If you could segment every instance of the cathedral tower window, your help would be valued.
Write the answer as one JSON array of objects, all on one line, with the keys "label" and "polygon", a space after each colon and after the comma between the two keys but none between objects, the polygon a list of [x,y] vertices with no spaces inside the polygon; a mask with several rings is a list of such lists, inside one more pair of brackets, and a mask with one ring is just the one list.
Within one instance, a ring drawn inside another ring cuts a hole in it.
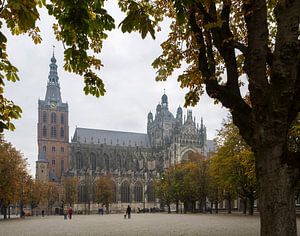
[{"label": "cathedral tower window", "polygon": [[43,146],[43,152],[46,152],[46,146]]},{"label": "cathedral tower window", "polygon": [[126,181],[124,181],[121,186],[121,202],[124,203],[129,203],[130,201],[130,187],[128,182]]},{"label": "cathedral tower window", "polygon": [[64,138],[64,129],[65,128],[61,127],[60,132],[60,137],[63,138]]},{"label": "cathedral tower window", "polygon": [[64,116],[65,115],[61,114],[61,124],[64,124]]},{"label": "cathedral tower window", "polygon": [[55,160],[52,160],[52,166],[56,165],[55,164]]},{"label": "cathedral tower window", "polygon": [[139,182],[137,182],[134,187],[134,196],[135,202],[143,202],[143,188],[141,183]]},{"label": "cathedral tower window", "polygon": [[47,122],[47,114],[44,110],[43,115],[43,122]]},{"label": "cathedral tower window", "polygon": [[54,123],[52,124],[56,123],[56,113],[52,112],[51,115],[51,123]]},{"label": "cathedral tower window", "polygon": [[61,147],[61,152],[64,153],[64,147]]},{"label": "cathedral tower window", "polygon": [[56,137],[56,128],[57,127],[53,126],[51,128],[51,137]]},{"label": "cathedral tower window", "polygon": [[47,135],[47,129],[45,125],[43,128],[43,136],[46,137]]},{"label": "cathedral tower window", "polygon": [[53,145],[52,149],[52,152],[55,152],[55,147]]}]

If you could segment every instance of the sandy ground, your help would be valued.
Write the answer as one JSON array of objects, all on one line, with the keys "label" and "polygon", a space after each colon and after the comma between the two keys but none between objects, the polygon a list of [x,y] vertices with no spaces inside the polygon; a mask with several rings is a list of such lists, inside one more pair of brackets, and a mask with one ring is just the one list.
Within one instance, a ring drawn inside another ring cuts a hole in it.
[{"label": "sandy ground", "polygon": [[[259,216],[230,215],[220,214],[219,215],[201,214],[194,215],[190,214],[185,215],[177,214],[156,213],[154,214],[132,214],[132,219],[124,219],[122,214],[114,214],[101,216],[97,215],[75,215],[72,220],[64,220],[62,216],[30,217],[23,219],[0,220],[0,236],[21,235],[31,236],[42,235],[70,235],[74,236],[81,235],[155,235],[202,235],[200,236],[209,235],[216,236],[220,235],[241,236],[250,236],[259,235]],[[299,236],[300,224],[300,220],[298,217],[297,222]]]}]

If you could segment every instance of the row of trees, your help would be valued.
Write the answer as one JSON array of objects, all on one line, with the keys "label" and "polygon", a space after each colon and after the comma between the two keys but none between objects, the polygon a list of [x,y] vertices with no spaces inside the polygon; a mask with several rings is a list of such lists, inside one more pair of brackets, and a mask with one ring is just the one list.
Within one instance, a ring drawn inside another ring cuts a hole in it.
[{"label": "row of trees", "polygon": [[[226,122],[225,120],[222,127],[218,132],[215,142],[217,147],[217,151],[209,160],[198,154],[193,153],[189,156],[189,160],[172,166],[166,171],[160,180],[156,184],[156,189],[158,196],[168,207],[170,213],[170,204],[175,203],[177,212],[179,203],[180,202],[184,203],[184,211],[189,210],[194,211],[196,202],[199,202],[199,207],[201,211],[206,208],[206,198],[211,204],[212,209],[215,204],[216,212],[218,212],[218,204],[224,200],[227,201],[228,212],[231,213],[231,204],[233,200],[239,198],[243,204],[243,211],[246,215],[247,208],[250,215],[253,215],[254,202],[258,197],[259,190],[257,184],[256,176],[255,157],[250,147],[241,136],[238,129],[233,123],[230,116]],[[288,147],[291,152],[297,152],[300,148],[300,114],[297,120],[293,124],[290,130]],[[295,187],[295,198],[297,199],[300,195],[300,180]]]},{"label": "row of trees", "polygon": [[239,134],[237,127],[233,125],[232,121],[229,120],[223,124],[223,128],[219,131],[217,141],[217,151],[213,157],[206,159],[199,154],[192,153],[189,157],[189,160],[172,166],[165,172],[161,180],[156,183],[156,190],[159,197],[169,208],[170,213],[170,203],[175,203],[177,212],[180,201],[184,204],[184,211],[189,210],[194,211],[198,201],[200,210],[206,209],[206,200],[209,199],[212,208],[214,203],[217,211],[218,205],[222,200],[227,200],[229,213],[231,213],[231,202],[238,197],[243,201],[244,209],[245,214],[248,207],[249,214],[253,214],[254,201],[257,197],[257,186],[255,174],[255,161],[254,156],[249,147],[244,141]]},{"label": "row of trees", "polygon": [[24,205],[28,206],[29,204],[32,213],[34,208],[36,208],[39,204],[43,202],[50,207],[57,201],[58,197],[58,190],[57,186],[53,183],[44,183],[33,179],[28,172],[27,167],[27,162],[20,151],[16,150],[11,143],[6,142],[2,136],[0,136],[0,208],[1,208],[5,218],[7,218],[7,209],[9,214],[10,206],[14,206],[18,205],[20,208],[20,212],[23,212]]},{"label": "row of trees", "polygon": [[[61,201],[69,205],[72,205],[78,201],[79,187],[79,182],[77,178],[65,178],[63,186],[59,186],[57,183],[51,182],[42,182],[32,178],[27,169],[27,162],[20,151],[16,150],[11,143],[5,141],[2,135],[0,138],[0,208],[6,218],[10,216],[10,206],[19,206],[21,213],[25,206],[29,206],[31,211],[31,215],[33,215],[33,210],[37,207],[47,208],[48,212],[52,212],[53,206]],[[101,177],[95,180],[88,176],[83,181],[81,185],[84,186],[84,191],[85,199],[87,203],[95,202],[100,203],[106,206],[107,210],[109,209],[109,204],[113,201],[114,193],[111,179],[107,176]]]},{"label": "row of trees", "polygon": [[[65,178],[63,182],[64,196],[64,200],[68,205],[72,205],[75,203],[79,202],[79,195],[82,193],[81,200],[84,204],[88,204],[88,209],[84,210],[90,212],[90,204],[95,203],[104,205],[106,208],[106,212],[109,213],[109,204],[112,203],[115,197],[115,193],[112,180],[111,180],[110,176],[102,176],[98,178],[93,177],[89,175],[86,175],[80,184],[78,178],[70,177]],[[82,191],[79,189],[82,188]]]}]

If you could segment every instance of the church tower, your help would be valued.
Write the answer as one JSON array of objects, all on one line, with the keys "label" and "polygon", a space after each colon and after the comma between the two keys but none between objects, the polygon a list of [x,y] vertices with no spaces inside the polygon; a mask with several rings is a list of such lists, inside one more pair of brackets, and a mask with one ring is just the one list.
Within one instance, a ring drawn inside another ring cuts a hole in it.
[{"label": "church tower", "polygon": [[68,114],[68,104],[62,102],[60,89],[59,78],[57,72],[56,60],[53,53],[51,60],[46,92],[45,99],[38,101],[38,122],[37,126],[38,136],[38,160],[36,163],[36,179],[43,181],[60,181],[63,172],[68,169],[69,147],[69,142],[68,137],[69,137]]}]

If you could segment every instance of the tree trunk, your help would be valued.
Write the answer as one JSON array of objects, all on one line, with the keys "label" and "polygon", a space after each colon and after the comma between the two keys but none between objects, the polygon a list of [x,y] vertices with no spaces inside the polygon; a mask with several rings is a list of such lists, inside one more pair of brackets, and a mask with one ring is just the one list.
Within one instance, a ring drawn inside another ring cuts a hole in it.
[{"label": "tree trunk", "polygon": [[180,212],[179,211],[179,203],[180,202],[176,201],[176,213]]},{"label": "tree trunk", "polygon": [[228,200],[228,214],[231,214],[232,210],[232,200],[230,196],[227,200]]},{"label": "tree trunk", "polygon": [[293,186],[294,182],[295,171],[282,162],[285,158],[283,145],[274,145],[270,146],[264,145],[265,146],[257,150],[256,157],[256,169],[259,188],[259,205],[261,224],[261,236],[279,236],[284,235],[293,236],[297,236],[294,190]]},{"label": "tree trunk", "polygon": [[5,206],[3,206],[3,211],[4,219],[7,219],[7,207]]},{"label": "tree trunk", "polygon": [[109,214],[109,204],[106,204],[106,214]]},{"label": "tree trunk", "polygon": [[[243,200],[242,198],[243,204],[243,214],[246,214],[247,212],[247,200],[245,197]],[[251,204],[251,203],[250,202],[250,204]]]},{"label": "tree trunk", "polygon": [[215,206],[216,214],[218,214],[218,201],[215,201]]},{"label": "tree trunk", "polygon": [[254,211],[254,197],[249,197],[249,215],[253,215]]},{"label": "tree trunk", "polygon": [[170,204],[167,204],[168,210],[169,215],[171,213]]}]

